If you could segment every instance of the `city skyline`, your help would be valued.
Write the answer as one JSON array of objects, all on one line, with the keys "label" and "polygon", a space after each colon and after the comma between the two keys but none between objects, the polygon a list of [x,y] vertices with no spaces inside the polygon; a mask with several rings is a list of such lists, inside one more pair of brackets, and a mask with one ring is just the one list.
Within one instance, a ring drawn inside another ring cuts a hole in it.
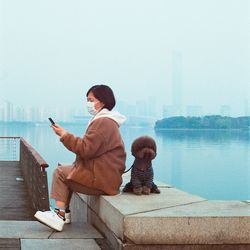
[{"label": "city skyline", "polygon": [[87,90],[94,84],[107,84],[113,89],[118,103],[125,103],[133,109],[145,99],[149,108],[155,105],[157,117],[163,113],[184,114],[200,113],[207,114],[229,113],[233,116],[243,116],[249,112],[250,94],[250,10],[249,0],[220,0],[201,1],[195,0],[160,1],[140,0],[135,2],[131,0],[121,3],[114,0],[108,0],[103,3],[95,0],[91,1],[45,0],[41,2],[29,0],[17,1],[0,0],[0,98],[22,107],[53,109],[63,107],[78,109],[83,107]]},{"label": "city skyline", "polygon": [[[222,105],[218,107],[218,113],[204,113],[202,105],[190,105],[179,107],[181,106],[170,105],[162,106],[160,114],[157,111],[157,107],[156,100],[154,100],[154,105],[152,105],[152,99],[148,97],[148,100],[139,100],[132,104],[127,103],[122,101],[118,101],[115,109],[123,114],[129,118],[135,118],[150,119],[154,120],[166,118],[176,116],[201,116],[211,115],[232,116],[231,111],[232,107],[229,105]],[[13,103],[6,101],[0,101],[0,121],[10,122],[14,121],[29,122],[48,122],[48,117],[52,117],[58,121],[63,122],[73,122],[80,118],[87,117],[92,117],[88,114],[86,106],[81,108],[66,107],[61,107],[47,108],[43,106],[37,107],[24,107],[18,106]],[[245,114],[241,116],[250,116],[250,106],[247,100],[245,107]],[[182,112],[178,113],[181,108]]]}]

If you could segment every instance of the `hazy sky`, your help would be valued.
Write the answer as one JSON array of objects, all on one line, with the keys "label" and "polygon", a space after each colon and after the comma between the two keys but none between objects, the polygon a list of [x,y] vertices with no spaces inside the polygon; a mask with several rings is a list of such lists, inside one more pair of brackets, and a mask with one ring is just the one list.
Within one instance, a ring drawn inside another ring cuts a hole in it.
[{"label": "hazy sky", "polygon": [[173,66],[173,52],[177,51],[181,56],[182,69],[181,73],[181,101],[183,105],[202,105],[205,112],[211,112],[218,113],[220,105],[231,105],[233,114],[243,115],[245,99],[250,101],[250,0],[128,0],[124,1],[112,0],[41,0],[0,0],[0,99],[8,100],[20,106],[81,106],[87,90],[93,84],[108,84],[114,89],[117,99],[133,103],[137,100],[154,97],[160,105],[164,104],[171,105],[173,88],[172,80]]}]

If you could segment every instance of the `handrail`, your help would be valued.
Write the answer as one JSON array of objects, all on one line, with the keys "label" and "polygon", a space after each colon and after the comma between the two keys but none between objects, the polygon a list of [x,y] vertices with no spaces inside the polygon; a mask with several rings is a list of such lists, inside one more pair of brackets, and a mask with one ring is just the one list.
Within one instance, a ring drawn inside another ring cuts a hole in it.
[{"label": "handrail", "polygon": [[26,141],[22,138],[20,138],[20,164],[23,174],[24,180],[26,184],[32,203],[33,209],[44,211],[49,210],[48,184],[47,179],[47,174],[46,169],[49,165],[46,162],[34,148]]},{"label": "handrail", "polygon": [[34,158],[36,161],[38,165],[39,166],[43,168],[47,168],[49,166],[46,162],[34,148],[26,141],[22,138],[20,140],[22,144],[23,142],[24,146],[28,148],[31,154]]},{"label": "handrail", "polygon": [[22,137],[16,136],[0,136],[0,139],[13,139],[11,138],[15,139],[19,139]]}]

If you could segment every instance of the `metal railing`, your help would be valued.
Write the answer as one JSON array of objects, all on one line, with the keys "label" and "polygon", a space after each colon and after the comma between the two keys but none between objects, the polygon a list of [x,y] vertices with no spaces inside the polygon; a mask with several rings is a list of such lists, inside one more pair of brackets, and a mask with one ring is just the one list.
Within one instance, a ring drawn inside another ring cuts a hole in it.
[{"label": "metal railing", "polygon": [[20,143],[20,137],[0,137],[0,160],[3,161],[19,161]]},{"label": "metal railing", "polygon": [[[32,206],[35,210],[39,210],[44,211],[49,210],[48,184],[47,179],[47,174],[46,169],[48,165],[45,161],[33,147],[21,137],[0,137],[0,150],[1,154],[0,161],[13,161],[15,160],[19,162],[23,176],[24,181],[28,190],[29,196],[31,200]],[[5,153],[8,156],[4,156]]]}]

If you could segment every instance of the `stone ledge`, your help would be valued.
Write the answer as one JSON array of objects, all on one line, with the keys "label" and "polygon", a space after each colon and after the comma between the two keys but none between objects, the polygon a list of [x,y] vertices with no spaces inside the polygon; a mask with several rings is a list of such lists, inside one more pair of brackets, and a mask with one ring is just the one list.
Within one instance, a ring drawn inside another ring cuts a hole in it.
[{"label": "stone ledge", "polygon": [[110,230],[114,232],[119,239],[124,240],[124,221],[127,216],[134,215],[136,216],[142,213],[146,213],[159,210],[160,209],[173,207],[183,205],[189,204],[197,202],[205,201],[204,199],[197,196],[191,195],[174,188],[161,188],[161,194],[151,194],[148,196],[144,195],[140,196],[135,196],[134,194],[126,193],[122,193],[118,195],[114,196],[87,196],[82,194],[78,194],[87,204],[90,209],[94,211],[107,226]]},{"label": "stone ledge", "polygon": [[249,244],[206,244],[208,245],[195,244],[183,245],[179,244],[157,245],[139,245],[131,244],[127,243],[129,244],[124,244],[122,249],[125,250],[248,250],[250,249]]},{"label": "stone ledge", "polygon": [[[172,245],[213,244],[250,244],[250,216],[249,203],[237,201],[209,201],[201,197],[184,192],[165,184],[156,183],[161,187],[161,194],[154,194],[138,196],[130,193],[121,193],[115,196],[89,196],[81,194],[75,194],[87,208],[88,221],[100,230],[112,242],[115,249],[127,249],[137,245],[143,245],[147,246],[151,245],[158,246]],[[118,242],[114,243],[115,239]]]},{"label": "stone ledge", "polygon": [[246,244],[250,244],[250,214],[249,207],[242,202],[231,201],[227,202],[219,201],[204,201],[204,202],[164,209],[125,217],[124,222],[124,236],[130,241],[136,244],[233,244],[237,243]]}]

